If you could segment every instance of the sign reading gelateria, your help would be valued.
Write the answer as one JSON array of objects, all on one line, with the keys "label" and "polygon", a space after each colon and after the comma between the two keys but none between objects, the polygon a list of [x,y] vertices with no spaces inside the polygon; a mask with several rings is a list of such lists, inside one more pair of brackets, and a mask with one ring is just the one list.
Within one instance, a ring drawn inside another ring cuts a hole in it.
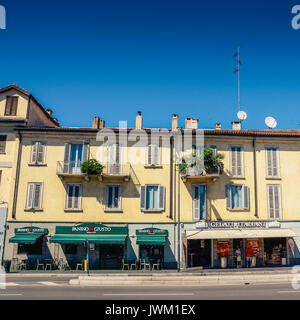
[{"label": "sign reading gelateria", "polygon": [[108,226],[101,224],[94,224],[90,223],[92,224],[82,224],[74,226],[57,226],[56,229],[56,234],[119,234],[117,235],[124,234],[128,235],[128,228],[127,226],[121,227]]},{"label": "sign reading gelateria", "polygon": [[234,229],[260,229],[264,229],[268,227],[267,222],[263,221],[219,221],[215,222],[208,222],[208,228],[212,228],[211,229],[215,228]]}]

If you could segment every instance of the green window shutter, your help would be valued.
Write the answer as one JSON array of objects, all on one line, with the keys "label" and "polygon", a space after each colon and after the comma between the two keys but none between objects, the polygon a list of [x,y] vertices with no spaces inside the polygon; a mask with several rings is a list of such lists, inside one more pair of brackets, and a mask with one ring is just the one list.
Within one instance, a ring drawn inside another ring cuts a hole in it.
[{"label": "green window shutter", "polygon": [[249,187],[244,185],[243,188],[242,192],[243,194],[243,209],[244,209],[248,210],[249,208],[249,200],[250,202],[249,198],[250,200],[249,195]]},{"label": "green window shutter", "polygon": [[146,208],[146,186],[141,186],[140,191],[140,208],[141,210],[145,210]]},{"label": "green window shutter", "polygon": [[231,192],[231,184],[230,186],[229,184],[225,186],[225,192],[226,204],[226,208],[228,209],[232,209],[232,205]]},{"label": "green window shutter", "polygon": [[63,168],[63,172],[66,173],[70,173],[71,168],[70,161],[71,144],[70,143],[66,143],[65,146],[64,163]]},{"label": "green window shutter", "polygon": [[163,186],[159,186],[159,209],[161,210],[165,210],[165,187]]}]

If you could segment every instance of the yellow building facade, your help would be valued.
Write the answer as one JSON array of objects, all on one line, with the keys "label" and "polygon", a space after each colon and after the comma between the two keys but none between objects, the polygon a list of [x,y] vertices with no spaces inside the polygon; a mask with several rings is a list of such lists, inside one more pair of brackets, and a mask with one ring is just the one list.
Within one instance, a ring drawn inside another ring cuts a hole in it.
[{"label": "yellow building facade", "polygon": [[[63,270],[81,268],[84,260],[88,261],[90,269],[182,268],[235,267],[295,264],[300,257],[297,247],[297,236],[300,226],[297,211],[297,191],[295,181],[300,172],[299,166],[300,132],[296,130],[242,130],[239,123],[234,123],[231,130],[222,130],[219,124],[214,130],[198,130],[198,119],[185,119],[185,128],[178,128],[178,115],[173,115],[171,128],[159,129],[144,128],[141,112],[136,115],[136,128],[127,128],[123,122],[118,129],[106,127],[104,121],[94,117],[90,128],[60,127],[51,110],[45,110],[29,92],[15,85],[0,89],[0,107],[1,133],[8,141],[5,154],[0,154],[3,172],[0,188],[7,216],[3,262],[8,270],[19,269],[59,268]],[[100,170],[84,172],[84,164],[93,159],[103,166]],[[209,151],[202,162],[204,150]],[[215,162],[208,164],[209,155]],[[10,166],[4,168],[4,164],[9,162]],[[214,160],[221,154],[219,162]]]}]

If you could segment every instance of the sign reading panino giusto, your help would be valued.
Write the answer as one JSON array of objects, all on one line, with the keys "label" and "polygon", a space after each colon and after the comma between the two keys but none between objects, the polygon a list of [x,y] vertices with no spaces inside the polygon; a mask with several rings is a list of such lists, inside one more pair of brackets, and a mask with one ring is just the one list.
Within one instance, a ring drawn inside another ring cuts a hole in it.
[{"label": "sign reading panino giusto", "polygon": [[48,229],[42,228],[31,226],[29,227],[27,227],[15,228],[15,234],[29,234],[33,233],[38,234],[48,234]]},{"label": "sign reading panino giusto", "polygon": [[257,229],[262,229],[267,228],[267,223],[263,221],[220,221],[214,222],[210,221],[212,222],[208,222],[208,228],[215,228],[234,229],[252,229],[250,228]]},{"label": "sign reading panino giusto", "polygon": [[144,229],[136,230],[136,235],[157,235],[168,236],[168,230],[165,230],[157,228],[146,228]]},{"label": "sign reading panino giusto", "polygon": [[56,229],[56,234],[128,234],[128,228],[127,226],[121,227],[108,226],[101,224],[79,224],[81,225],[71,226],[57,226]]}]

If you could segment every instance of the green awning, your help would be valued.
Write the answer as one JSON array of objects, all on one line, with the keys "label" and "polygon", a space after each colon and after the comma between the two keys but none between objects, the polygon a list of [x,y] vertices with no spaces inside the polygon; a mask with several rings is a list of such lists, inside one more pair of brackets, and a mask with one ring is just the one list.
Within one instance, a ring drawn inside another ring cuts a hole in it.
[{"label": "green awning", "polygon": [[17,234],[9,239],[9,242],[12,243],[23,243],[34,244],[38,238],[42,236],[42,234]]},{"label": "green awning", "polygon": [[50,238],[50,243],[84,243],[88,240],[90,243],[107,244],[125,244],[127,235],[106,235],[108,236],[102,235],[86,235],[80,234],[82,235],[64,234],[56,234]]},{"label": "green awning", "polygon": [[165,245],[166,243],[166,237],[164,236],[137,236],[137,244],[142,245]]}]

